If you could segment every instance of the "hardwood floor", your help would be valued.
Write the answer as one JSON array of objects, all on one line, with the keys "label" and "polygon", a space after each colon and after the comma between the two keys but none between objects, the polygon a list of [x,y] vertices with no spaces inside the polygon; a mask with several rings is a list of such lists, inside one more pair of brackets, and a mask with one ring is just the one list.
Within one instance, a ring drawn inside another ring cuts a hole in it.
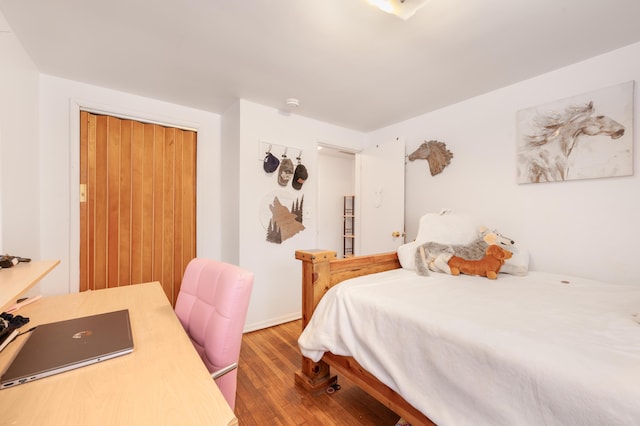
[{"label": "hardwood floor", "polygon": [[297,338],[301,330],[301,320],[244,334],[239,364],[237,393],[235,410],[240,426],[287,425],[395,425],[400,417],[344,378],[339,377],[340,390],[330,395],[325,393],[315,396],[310,395],[294,383],[294,373],[300,366],[301,357],[297,344]]}]

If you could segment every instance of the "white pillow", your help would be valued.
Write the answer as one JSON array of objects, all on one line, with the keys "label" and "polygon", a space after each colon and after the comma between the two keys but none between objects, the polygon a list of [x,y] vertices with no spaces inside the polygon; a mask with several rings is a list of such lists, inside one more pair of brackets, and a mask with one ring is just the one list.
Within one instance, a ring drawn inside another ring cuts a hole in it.
[{"label": "white pillow", "polygon": [[528,274],[529,260],[529,252],[525,249],[519,248],[515,246],[508,247],[504,247],[508,250],[512,252],[512,256],[510,259],[506,259],[500,270],[500,273],[512,274],[513,275],[523,276]]},{"label": "white pillow", "polygon": [[400,263],[403,269],[411,270],[415,270],[415,251],[418,246],[428,242],[436,242],[444,244],[467,244],[475,240],[478,236],[480,225],[468,215],[458,214],[452,213],[447,210],[442,213],[429,213],[424,215],[420,218],[418,231],[416,239],[412,242],[399,246],[397,252]]},{"label": "white pillow", "polygon": [[400,264],[403,269],[410,270],[415,270],[415,252],[418,245],[416,241],[415,241],[401,245],[397,248],[397,252]]},{"label": "white pillow", "polygon": [[467,244],[475,240],[478,236],[480,224],[469,215],[446,212],[441,214],[435,213],[428,213],[421,217],[417,236],[415,241],[420,245],[426,242],[436,242],[444,244]]},{"label": "white pillow", "polygon": [[[401,267],[408,270],[415,270],[415,251],[417,247],[427,242],[436,242],[449,245],[460,244],[469,244],[478,238],[480,226],[471,216],[444,211],[440,213],[430,213],[423,215],[420,219],[418,232],[415,241],[399,246],[397,252]],[[506,248],[511,251],[513,256],[506,260],[500,271],[502,273],[523,276],[528,274],[529,260],[529,252],[525,249],[511,246]]]}]

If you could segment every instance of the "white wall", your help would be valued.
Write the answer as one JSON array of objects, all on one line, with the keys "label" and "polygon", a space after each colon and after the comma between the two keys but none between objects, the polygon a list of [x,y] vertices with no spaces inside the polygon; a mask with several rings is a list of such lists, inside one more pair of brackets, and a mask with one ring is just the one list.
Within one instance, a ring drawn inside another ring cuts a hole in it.
[{"label": "white wall", "polygon": [[39,162],[38,141],[38,70],[26,53],[6,22],[3,16],[0,12],[0,253],[36,258],[40,258],[39,219],[40,211],[38,191]]},{"label": "white wall", "polygon": [[[317,197],[319,181],[317,171],[317,142],[358,150],[362,149],[365,142],[365,134],[292,114],[243,100],[239,105],[240,139],[239,163],[236,168],[240,195],[238,215],[239,219],[239,265],[255,273],[255,281],[247,319],[246,330],[256,329],[299,318],[301,311],[301,263],[294,258],[297,249],[311,249],[316,247],[316,220],[318,213]],[[284,192],[294,199],[304,195],[304,215],[303,224],[306,229],[280,244],[266,242],[266,231],[260,221],[259,212],[273,196]],[[287,187],[278,186],[276,174],[266,174],[263,169],[264,152],[260,150],[260,141],[290,147],[287,155],[295,162],[298,150],[302,150],[302,161],[310,175],[300,191],[294,190],[289,182]]]},{"label": "white wall", "polygon": [[[422,214],[446,208],[473,214],[489,227],[495,227],[531,252],[533,269],[564,273],[623,283],[637,283],[637,246],[640,239],[640,176],[636,170],[636,176],[523,185],[516,184],[516,111],[537,105],[633,80],[640,81],[640,44],[635,44],[555,71],[370,133],[370,144],[403,134],[407,141],[407,152],[411,153],[424,140],[436,139],[445,142],[454,155],[451,165],[434,178],[430,175],[425,161],[407,162],[406,209],[407,242],[415,238],[418,219]],[[640,125],[637,109],[634,114],[636,126]],[[637,143],[633,161],[638,164]]]},{"label": "white wall", "polygon": [[45,295],[77,291],[79,287],[79,265],[78,261],[79,229],[79,109],[84,106],[96,111],[152,122],[195,129],[198,133],[197,148],[197,256],[220,258],[220,186],[220,116],[207,112],[41,74],[40,85],[40,146],[38,150],[41,156],[40,171],[40,205],[43,213],[40,217],[41,242],[41,257],[47,259],[61,259],[60,265],[42,281],[42,290]]},{"label": "white wall", "polygon": [[222,219],[221,240],[221,261],[239,265],[239,235],[240,225],[239,221],[240,185],[239,172],[240,154],[240,102],[238,101],[227,110],[222,116],[221,141],[221,165],[222,182],[221,194],[222,198],[220,202]]}]

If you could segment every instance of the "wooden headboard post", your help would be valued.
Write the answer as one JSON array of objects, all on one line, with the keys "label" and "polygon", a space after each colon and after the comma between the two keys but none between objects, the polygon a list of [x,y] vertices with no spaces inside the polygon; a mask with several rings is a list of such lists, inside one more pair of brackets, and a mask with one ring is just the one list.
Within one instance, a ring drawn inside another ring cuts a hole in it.
[{"label": "wooden headboard post", "polygon": [[302,261],[302,327],[304,328],[310,320],[311,316],[320,300],[332,285],[330,279],[330,261],[336,259],[336,251],[313,249],[315,250],[299,250],[295,252],[296,258]]},{"label": "wooden headboard post", "polygon": [[[336,251],[317,250],[298,250],[295,254],[297,260],[302,260],[302,329],[307,325],[316,306],[322,297],[330,288],[329,260],[336,259]],[[317,363],[303,356],[300,370],[295,372],[295,382],[301,385],[309,392],[323,391],[329,386],[337,382],[337,376],[331,376],[329,365],[321,360]]]}]

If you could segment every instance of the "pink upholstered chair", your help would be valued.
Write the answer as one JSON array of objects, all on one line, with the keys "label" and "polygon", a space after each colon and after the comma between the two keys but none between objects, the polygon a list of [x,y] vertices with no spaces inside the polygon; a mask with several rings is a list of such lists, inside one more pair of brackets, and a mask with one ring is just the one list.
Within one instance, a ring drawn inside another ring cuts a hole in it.
[{"label": "pink upholstered chair", "polygon": [[254,275],[234,265],[214,260],[197,258],[190,261],[185,271],[175,308],[175,312],[199,354],[231,408],[235,409],[235,402],[237,382],[237,366],[248,306],[254,279]]}]

